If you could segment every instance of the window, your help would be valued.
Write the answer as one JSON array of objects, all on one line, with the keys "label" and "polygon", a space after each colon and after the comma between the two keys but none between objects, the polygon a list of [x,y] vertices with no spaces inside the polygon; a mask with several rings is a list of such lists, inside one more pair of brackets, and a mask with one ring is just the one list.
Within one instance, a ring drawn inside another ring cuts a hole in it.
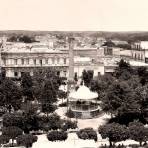
[{"label": "window", "polygon": [[95,59],[92,59],[92,63],[95,63]]},{"label": "window", "polygon": [[68,72],[64,71],[63,70],[64,76],[65,77],[66,77],[66,73]]},{"label": "window", "polygon": [[21,64],[24,65],[24,59],[21,59]]},{"label": "window", "polygon": [[34,64],[35,66],[36,64],[36,59],[33,60]]},{"label": "window", "polygon": [[57,64],[59,64],[60,60],[61,59],[57,58]]},{"label": "window", "polygon": [[21,78],[24,74],[24,72],[21,72]]},{"label": "window", "polygon": [[60,76],[60,71],[57,71],[57,76]]},{"label": "window", "polygon": [[26,59],[26,64],[29,65],[29,59]]},{"label": "window", "polygon": [[55,60],[56,59],[52,58],[52,64],[55,64]]},{"label": "window", "polygon": [[48,59],[45,59],[45,64],[48,64]]},{"label": "window", "polygon": [[39,61],[41,66],[42,66],[42,59],[39,60],[41,61]]},{"label": "window", "polygon": [[113,53],[113,49],[111,48],[107,48],[104,50],[104,54],[107,55],[112,55]]},{"label": "window", "polygon": [[64,64],[66,64],[66,58],[64,58]]},{"label": "window", "polygon": [[6,65],[6,59],[3,59],[3,64]]},{"label": "window", "polygon": [[18,72],[14,72],[14,76],[17,77],[18,76]]},{"label": "window", "polygon": [[17,65],[17,59],[14,59],[14,65]]}]

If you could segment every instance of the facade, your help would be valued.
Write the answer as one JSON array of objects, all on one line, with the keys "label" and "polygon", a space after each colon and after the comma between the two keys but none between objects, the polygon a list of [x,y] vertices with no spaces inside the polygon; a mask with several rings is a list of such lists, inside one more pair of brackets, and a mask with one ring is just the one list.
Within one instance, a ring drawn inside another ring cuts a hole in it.
[{"label": "facade", "polygon": [[[93,70],[94,72],[94,76],[97,76],[99,74],[103,75],[104,73],[108,73],[113,72],[115,67],[117,66],[117,62],[119,62],[121,58],[124,58],[129,61],[135,66],[148,66],[145,62],[148,57],[148,50],[139,48],[139,45],[132,48],[132,50],[127,50],[115,47],[110,47],[104,46],[96,48],[89,48],[91,47],[85,48],[71,47],[67,48],[57,49],[51,48],[48,44],[36,43],[31,44],[17,43],[10,43],[6,42],[1,45],[0,63],[3,68],[5,69],[7,78],[8,77],[14,77],[18,78],[21,77],[22,73],[27,72],[29,72],[31,76],[32,75],[34,70],[39,68],[50,67],[56,69],[60,75],[60,76],[65,77],[69,77],[70,62],[73,56],[73,68],[71,68],[75,71],[72,73],[77,73],[77,77],[81,77],[83,69],[84,70]],[[72,48],[73,53],[72,57],[70,55],[68,50]],[[140,64],[138,63],[136,62],[140,62]]]},{"label": "facade", "polygon": [[[69,54],[69,50],[67,49],[52,49],[48,46],[39,44],[35,45],[36,44],[27,44],[17,43],[19,44],[13,43],[6,43],[6,45],[1,46],[1,67],[5,68],[7,78],[8,77],[14,77],[18,78],[21,77],[22,73],[27,72],[29,72],[31,76],[32,74],[33,76],[33,71],[38,68],[51,67],[56,69],[60,74],[60,76],[64,77],[68,77],[69,75],[69,63],[70,59]],[[92,70],[94,71],[94,75],[98,76],[98,73],[103,74],[104,74],[104,66],[103,62],[101,58],[103,58],[104,54],[101,49],[93,48],[94,49],[89,48],[79,49],[77,48],[73,50],[74,62],[74,73],[76,73],[80,77],[84,69],[87,70]]]},{"label": "facade", "polygon": [[15,52],[16,51],[3,51],[1,54],[2,63],[2,67],[4,67],[6,72],[6,76],[9,77],[21,77],[21,74],[24,72],[29,72],[31,76],[32,74],[33,76],[33,71],[38,68],[47,67],[56,67],[57,70],[60,71],[60,75],[64,77],[66,77],[68,73],[67,72],[68,65],[69,59],[68,61],[68,56],[66,53],[58,51],[54,51],[52,50],[46,51],[44,47],[43,51],[42,49],[39,49],[40,51],[35,50],[32,48],[28,50],[23,50]]}]

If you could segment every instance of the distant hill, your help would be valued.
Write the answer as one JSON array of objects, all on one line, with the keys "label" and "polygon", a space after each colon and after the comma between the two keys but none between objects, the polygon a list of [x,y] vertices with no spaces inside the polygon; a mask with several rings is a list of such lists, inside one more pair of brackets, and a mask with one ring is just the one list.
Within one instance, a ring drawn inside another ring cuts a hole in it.
[{"label": "distant hill", "polygon": [[75,38],[76,36],[79,37],[79,36],[82,37],[93,37],[91,38],[101,37],[109,39],[114,39],[118,40],[131,41],[129,42],[133,41],[144,40],[148,40],[148,32],[143,32],[145,31],[141,32],[136,31],[134,32],[117,32],[101,31],[36,31],[20,30],[6,30],[4,31],[0,31],[0,36],[4,36],[5,34],[5,36],[20,35],[26,35],[30,36],[43,35],[43,36],[48,34],[55,35],[61,35],[66,36],[70,34],[72,34]]}]

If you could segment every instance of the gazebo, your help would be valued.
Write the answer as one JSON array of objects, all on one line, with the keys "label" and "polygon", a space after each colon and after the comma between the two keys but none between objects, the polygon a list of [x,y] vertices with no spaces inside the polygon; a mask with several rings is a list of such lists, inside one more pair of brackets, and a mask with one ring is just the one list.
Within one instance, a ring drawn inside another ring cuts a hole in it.
[{"label": "gazebo", "polygon": [[96,116],[97,115],[99,111],[99,107],[97,103],[98,94],[95,92],[89,91],[91,90],[87,87],[83,85],[79,87],[77,91],[71,92],[69,95],[69,107],[73,113],[74,113],[76,118],[81,118],[85,119],[88,118],[92,118]]}]

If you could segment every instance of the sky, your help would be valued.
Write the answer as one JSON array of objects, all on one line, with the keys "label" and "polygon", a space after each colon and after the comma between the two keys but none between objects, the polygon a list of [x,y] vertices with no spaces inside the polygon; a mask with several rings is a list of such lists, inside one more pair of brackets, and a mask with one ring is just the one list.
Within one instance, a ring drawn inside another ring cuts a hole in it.
[{"label": "sky", "polygon": [[0,30],[38,30],[59,31],[148,31],[148,0],[0,0]]}]

